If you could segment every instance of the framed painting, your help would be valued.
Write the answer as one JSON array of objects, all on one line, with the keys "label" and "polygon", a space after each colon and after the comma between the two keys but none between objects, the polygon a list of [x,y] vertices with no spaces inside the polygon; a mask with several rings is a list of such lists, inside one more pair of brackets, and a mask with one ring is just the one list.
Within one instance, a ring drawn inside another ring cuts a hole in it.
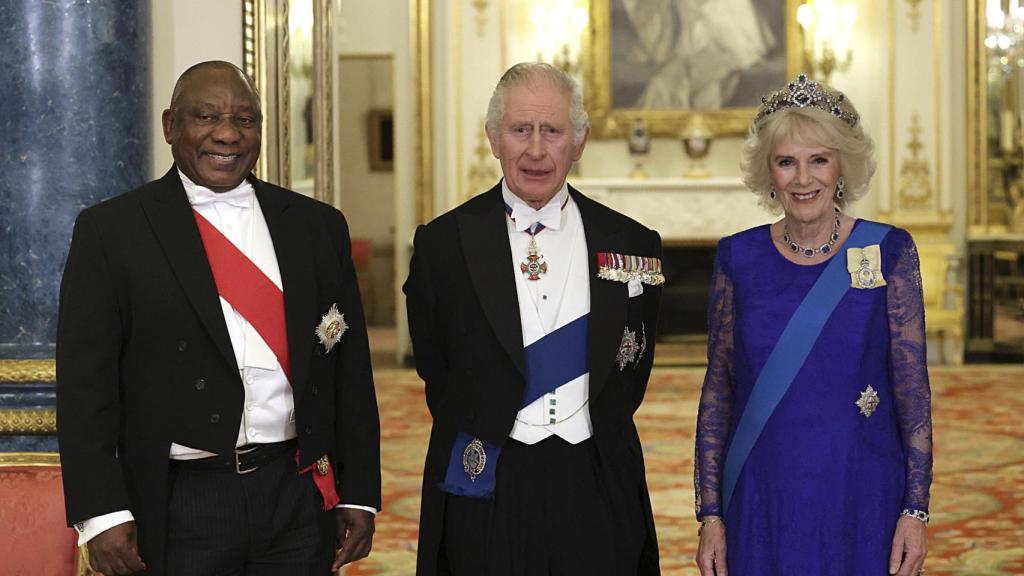
[{"label": "framed painting", "polygon": [[745,133],[763,94],[780,88],[800,71],[801,32],[795,18],[799,0],[599,0],[590,0],[590,34],[586,39],[587,57],[584,68],[584,90],[594,138],[624,138],[635,120],[644,119],[653,136],[678,137],[694,113],[700,113],[713,136],[741,135]]},{"label": "framed painting", "polygon": [[367,136],[369,167],[371,171],[377,172],[381,171],[388,172],[393,171],[394,161],[394,128],[393,113],[391,109],[382,109],[374,108],[367,111]]}]

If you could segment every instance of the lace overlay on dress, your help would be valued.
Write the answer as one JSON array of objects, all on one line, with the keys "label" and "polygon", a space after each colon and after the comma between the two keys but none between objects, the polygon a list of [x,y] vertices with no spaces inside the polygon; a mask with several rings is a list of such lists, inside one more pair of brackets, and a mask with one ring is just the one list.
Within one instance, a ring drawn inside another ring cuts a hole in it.
[{"label": "lace overlay on dress", "polygon": [[713,273],[708,315],[708,368],[706,372],[699,405],[695,447],[694,475],[696,516],[700,519],[706,516],[722,516],[719,481],[724,460],[725,443],[728,436],[735,393],[733,386],[732,361],[734,346],[734,328],[735,314],[733,288],[732,282],[725,271],[729,260],[728,241],[719,242]]},{"label": "lace overlay on dress", "polygon": [[[919,258],[912,239],[904,230],[894,229],[883,247],[883,266],[886,270],[886,293],[888,324],[890,336],[890,372],[902,444],[904,448],[907,482],[903,500],[903,507],[927,511],[932,473],[932,437],[930,388],[927,371],[923,302]],[[711,287],[708,315],[708,366],[702,389],[697,418],[694,467],[695,508],[697,518],[723,514],[720,490],[720,482],[736,393],[733,370],[735,306],[731,264],[731,242],[724,238],[718,246]]]},{"label": "lace overlay on dress", "polygon": [[928,511],[930,486],[932,477],[932,436],[930,388],[927,369],[924,310],[919,258],[913,240],[907,236],[887,284],[887,305],[890,336],[890,370],[902,440],[907,458],[906,467],[907,485],[904,497],[904,507]]}]

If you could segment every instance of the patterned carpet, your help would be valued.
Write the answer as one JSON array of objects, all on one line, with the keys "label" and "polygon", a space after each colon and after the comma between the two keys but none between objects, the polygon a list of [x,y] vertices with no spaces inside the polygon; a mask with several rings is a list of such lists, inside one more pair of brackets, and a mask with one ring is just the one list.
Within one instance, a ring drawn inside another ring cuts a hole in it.
[{"label": "patterned carpet", "polygon": [[[932,498],[932,522],[929,528],[929,555],[926,564],[928,575],[989,576],[1024,573],[1024,367],[933,368],[932,372],[936,464]],[[698,575],[693,561],[696,543],[692,480],[694,425],[703,368],[656,368],[637,421],[643,441],[665,575]],[[382,450],[385,512],[379,515],[374,549],[371,557],[344,571],[349,576],[410,575],[414,573],[420,481],[429,425],[420,382],[412,370],[384,369],[376,373],[382,420]]]}]

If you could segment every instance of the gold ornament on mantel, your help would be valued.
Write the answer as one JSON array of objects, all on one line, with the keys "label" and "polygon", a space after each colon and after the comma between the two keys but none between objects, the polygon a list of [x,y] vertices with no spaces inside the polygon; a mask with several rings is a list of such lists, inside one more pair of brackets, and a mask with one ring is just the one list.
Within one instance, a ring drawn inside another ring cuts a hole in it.
[{"label": "gold ornament on mantel", "polygon": [[712,175],[705,167],[703,160],[709,152],[712,142],[712,134],[703,115],[695,112],[690,117],[680,134],[684,150],[690,161],[690,166],[684,174],[685,178],[706,178]]},{"label": "gold ornament on mantel", "polygon": [[643,118],[637,118],[633,123],[628,136],[627,141],[628,147],[630,154],[634,159],[634,166],[629,177],[636,179],[642,179],[648,176],[642,162],[642,157],[649,153],[651,141],[646,122]]}]

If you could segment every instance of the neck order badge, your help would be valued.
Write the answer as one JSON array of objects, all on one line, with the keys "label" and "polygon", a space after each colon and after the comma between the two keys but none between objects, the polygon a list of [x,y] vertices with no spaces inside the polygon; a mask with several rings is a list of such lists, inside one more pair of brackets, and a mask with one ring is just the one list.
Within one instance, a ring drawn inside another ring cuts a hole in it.
[{"label": "neck order badge", "polygon": [[[527,280],[531,281],[535,281],[539,280],[541,274],[546,274],[548,269],[547,263],[543,261],[543,255],[539,253],[535,238],[537,234],[546,229],[545,224],[538,223],[533,226],[523,230],[530,235],[530,241],[527,250],[527,256],[526,260],[520,263],[520,269],[523,274],[527,275]],[[508,217],[514,222],[513,211],[511,205],[505,204],[505,210]],[[567,196],[560,209],[564,210],[569,201]]]}]

